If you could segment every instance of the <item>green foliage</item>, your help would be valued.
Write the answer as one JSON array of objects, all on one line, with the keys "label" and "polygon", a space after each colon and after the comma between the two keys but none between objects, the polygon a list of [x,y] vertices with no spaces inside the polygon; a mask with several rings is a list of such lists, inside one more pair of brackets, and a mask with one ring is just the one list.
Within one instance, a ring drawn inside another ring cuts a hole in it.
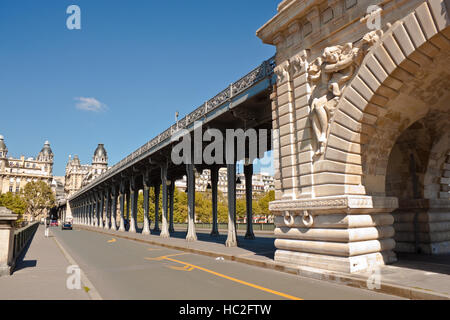
[{"label": "green foliage", "polygon": [[25,213],[27,208],[27,204],[23,197],[19,194],[14,194],[10,192],[4,194],[0,194],[0,207],[5,207],[15,213],[19,215],[19,217],[16,223],[20,223],[22,221],[22,217],[24,213]]},{"label": "green foliage", "polygon": [[266,216],[270,215],[269,207],[269,203],[275,200],[275,192],[272,190],[271,190],[258,200],[257,204],[258,208],[258,215],[262,215]]},{"label": "green foliage", "polygon": [[26,211],[36,217],[43,213],[45,210],[49,210],[56,205],[55,197],[49,185],[42,181],[38,181],[36,182],[30,182],[26,184],[24,188],[21,192],[21,196],[27,204],[27,208]]},{"label": "green foliage", "polygon": [[[211,192],[202,193],[200,192],[196,192],[195,197],[195,217],[197,222],[210,223],[212,222],[212,211]],[[188,201],[186,193],[175,188],[174,195],[174,223],[186,223],[188,220],[188,210],[187,206]],[[270,191],[258,199],[252,200],[253,215],[270,215],[268,207],[269,202],[275,200],[275,195],[273,191]],[[227,200],[219,190],[218,197],[218,223],[228,223],[228,207]],[[246,215],[246,203],[245,199],[236,199],[236,211],[237,219],[243,219]],[[153,221],[155,214],[155,199],[154,188],[151,188],[149,194],[149,210],[150,220]],[[143,222],[144,213],[143,206],[143,193],[140,193],[138,199],[138,207],[137,222]],[[159,221],[162,222],[162,191],[160,191],[159,204]],[[169,210],[169,202],[167,206]]]}]

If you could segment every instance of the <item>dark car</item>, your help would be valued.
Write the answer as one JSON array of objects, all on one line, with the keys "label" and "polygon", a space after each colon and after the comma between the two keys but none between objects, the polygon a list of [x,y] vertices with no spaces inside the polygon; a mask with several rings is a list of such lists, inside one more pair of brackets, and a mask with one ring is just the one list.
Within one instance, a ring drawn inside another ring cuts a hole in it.
[{"label": "dark car", "polygon": [[62,225],[61,229],[64,230],[72,230],[72,223],[70,222],[64,222]]},{"label": "dark car", "polygon": [[51,220],[50,227],[58,226],[58,220]]}]

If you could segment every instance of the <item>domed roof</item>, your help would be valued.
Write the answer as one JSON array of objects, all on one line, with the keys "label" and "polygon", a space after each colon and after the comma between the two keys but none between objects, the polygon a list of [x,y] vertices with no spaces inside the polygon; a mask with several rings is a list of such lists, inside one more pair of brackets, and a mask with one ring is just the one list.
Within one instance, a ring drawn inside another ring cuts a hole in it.
[{"label": "domed roof", "polygon": [[80,165],[80,160],[78,156],[79,155],[75,155],[72,161],[72,164],[76,165]]},{"label": "domed roof", "polygon": [[94,154],[94,158],[102,158],[106,159],[107,157],[107,153],[104,147],[104,144],[98,144],[98,146],[95,151]]},{"label": "domed roof", "polygon": [[4,138],[3,135],[0,135],[0,150],[7,150],[7,148],[4,142]]},{"label": "domed roof", "polygon": [[51,149],[49,141],[46,141],[44,144],[44,146],[41,151],[40,154],[45,155],[53,155],[52,149]]}]

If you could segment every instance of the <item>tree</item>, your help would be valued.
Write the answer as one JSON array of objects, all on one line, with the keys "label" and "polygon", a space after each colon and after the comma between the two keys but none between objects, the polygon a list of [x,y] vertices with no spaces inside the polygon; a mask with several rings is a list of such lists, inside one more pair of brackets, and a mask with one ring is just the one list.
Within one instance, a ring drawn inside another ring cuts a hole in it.
[{"label": "tree", "polygon": [[238,221],[243,219],[246,215],[247,210],[246,207],[246,200],[244,199],[237,199],[236,202],[236,217]]},{"label": "tree", "polygon": [[47,210],[48,210],[56,205],[55,197],[49,185],[42,181],[36,182],[30,182],[26,184],[24,188],[21,192],[21,195],[27,204],[27,208],[26,211],[31,214],[35,218],[42,214]]},{"label": "tree", "polygon": [[271,214],[269,210],[269,203],[275,200],[275,192],[272,190],[271,190],[258,200],[258,207],[259,215],[269,216]]},{"label": "tree", "polygon": [[19,225],[21,221],[22,223],[23,215],[27,208],[27,204],[23,197],[19,194],[14,194],[10,192],[4,194],[0,194],[0,207],[5,207],[15,213],[19,216],[16,222]]},{"label": "tree", "polygon": [[187,222],[188,211],[187,206],[187,194],[184,192],[179,191],[178,188],[175,188],[174,197],[174,222],[177,223],[183,223]]}]

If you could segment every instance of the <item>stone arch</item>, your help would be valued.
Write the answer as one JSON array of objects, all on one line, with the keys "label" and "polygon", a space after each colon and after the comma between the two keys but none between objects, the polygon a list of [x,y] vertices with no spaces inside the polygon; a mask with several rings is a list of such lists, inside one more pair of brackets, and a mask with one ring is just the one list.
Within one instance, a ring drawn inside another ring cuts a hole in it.
[{"label": "stone arch", "polygon": [[[322,160],[317,161],[316,167],[322,162],[332,162],[328,171],[337,175],[360,175],[360,183],[348,184],[347,179],[339,184],[330,179],[329,184],[322,187],[332,192],[323,195],[356,194],[385,195],[385,182],[389,156],[394,145],[403,132],[432,111],[435,116],[440,114],[446,119],[450,119],[450,110],[448,104],[442,102],[449,98],[450,76],[450,19],[446,2],[441,0],[428,0],[419,5],[415,10],[389,28],[376,45],[372,47],[363,60],[357,74],[345,90],[337,106],[337,110],[331,122],[326,151]],[[427,68],[434,63],[438,73],[427,73]],[[428,81],[429,86],[424,88],[424,81]],[[399,104],[397,99],[403,99],[403,103]],[[412,92],[412,97],[407,95]]]},{"label": "stone arch", "polygon": [[450,199],[449,187],[450,185],[450,132],[442,135],[439,140],[434,143],[431,150],[430,157],[427,170],[424,177],[424,198],[431,199]]}]

